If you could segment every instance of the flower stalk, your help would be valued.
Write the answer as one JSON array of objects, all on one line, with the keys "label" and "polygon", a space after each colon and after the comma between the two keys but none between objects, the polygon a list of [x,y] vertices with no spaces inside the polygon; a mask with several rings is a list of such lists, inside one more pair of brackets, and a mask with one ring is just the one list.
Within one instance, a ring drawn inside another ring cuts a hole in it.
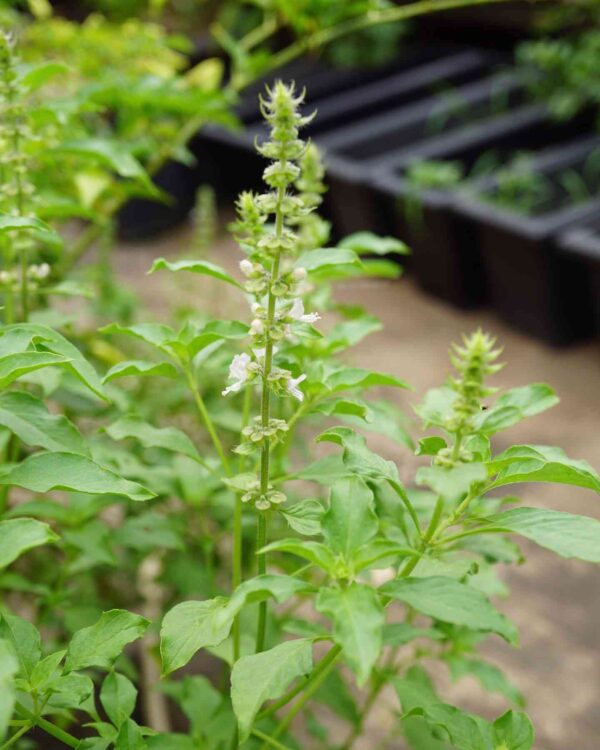
[{"label": "flower stalk", "polygon": [[[229,376],[233,382],[223,391],[224,395],[239,392],[243,386],[257,382],[261,388],[259,416],[242,428],[242,442],[235,450],[242,456],[260,452],[258,475],[242,496],[242,502],[253,505],[257,512],[257,551],[266,545],[267,538],[268,513],[287,499],[281,491],[274,489],[270,480],[272,448],[288,434],[289,427],[285,420],[272,417],[272,396],[294,397],[303,402],[304,395],[299,386],[306,377],[277,366],[275,359],[280,345],[295,335],[295,323],[315,323],[320,316],[305,312],[300,296],[306,272],[294,265],[295,257],[304,244],[292,227],[302,227],[303,221],[319,203],[319,196],[307,191],[295,196],[292,191],[303,178],[301,164],[308,147],[298,138],[299,128],[309,120],[299,112],[304,95],[297,96],[293,87],[278,81],[261,104],[263,114],[270,128],[270,138],[257,148],[271,162],[264,171],[263,178],[269,190],[261,195],[242,193],[238,201],[238,220],[234,226],[236,237],[248,257],[239,264],[247,280],[244,288],[254,299],[252,306],[254,317],[249,328],[252,339],[251,353],[237,354],[231,364]],[[260,602],[255,651],[263,651],[265,643],[267,604]],[[267,560],[264,554],[258,557],[258,574],[266,573]],[[299,185],[313,186],[315,182],[308,170]],[[238,564],[240,539],[234,540],[234,569]],[[241,523],[237,516],[234,521],[239,538]],[[315,162],[303,161],[315,173]]]}]

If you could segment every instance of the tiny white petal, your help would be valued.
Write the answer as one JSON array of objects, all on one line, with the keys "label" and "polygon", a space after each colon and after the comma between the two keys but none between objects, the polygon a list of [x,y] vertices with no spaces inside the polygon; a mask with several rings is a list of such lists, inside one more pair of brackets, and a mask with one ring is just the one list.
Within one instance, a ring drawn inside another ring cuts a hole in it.
[{"label": "tiny white petal", "polygon": [[301,299],[295,299],[291,308],[288,314],[291,318],[300,322],[313,323],[320,320],[321,316],[317,313],[304,313],[304,305]]},{"label": "tiny white petal", "polygon": [[246,353],[242,353],[234,356],[229,369],[229,379],[235,381],[224,390],[222,391],[222,395],[226,395],[239,392],[242,386],[248,378],[247,367],[251,360],[250,356]]},{"label": "tiny white petal", "polygon": [[248,259],[242,259],[239,264],[240,269],[245,276],[249,276],[253,271],[253,265]]},{"label": "tiny white petal", "polygon": [[306,379],[306,375],[304,374],[296,378],[292,378],[287,382],[286,387],[289,393],[295,397],[300,401],[304,401],[304,395],[302,391],[297,386]]}]

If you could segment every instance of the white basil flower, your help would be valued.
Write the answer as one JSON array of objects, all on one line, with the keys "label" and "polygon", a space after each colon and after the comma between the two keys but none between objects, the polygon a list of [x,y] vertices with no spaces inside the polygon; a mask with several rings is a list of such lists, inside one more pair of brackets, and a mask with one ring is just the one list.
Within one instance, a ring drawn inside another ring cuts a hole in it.
[{"label": "white basil flower", "polygon": [[289,393],[300,401],[304,401],[304,395],[302,391],[297,386],[306,379],[306,375],[302,374],[297,378],[290,378],[286,384],[286,388]]},{"label": "white basil flower", "polygon": [[247,381],[248,377],[247,366],[251,363],[251,358],[247,353],[243,353],[234,356],[229,369],[229,379],[235,381],[222,392],[222,395],[227,395],[230,393],[236,393],[240,391],[243,384]]},{"label": "white basil flower", "polygon": [[300,299],[295,299],[291,308],[288,314],[293,320],[306,323],[315,323],[322,317],[317,313],[309,313],[305,314],[303,301]]}]

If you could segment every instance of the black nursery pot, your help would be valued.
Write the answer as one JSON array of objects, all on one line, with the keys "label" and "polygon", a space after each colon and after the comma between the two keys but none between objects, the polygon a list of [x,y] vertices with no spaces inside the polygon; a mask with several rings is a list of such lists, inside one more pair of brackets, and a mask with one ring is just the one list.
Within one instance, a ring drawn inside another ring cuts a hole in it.
[{"label": "black nursery pot", "polygon": [[304,115],[317,110],[317,116],[302,132],[302,136],[314,139],[317,144],[331,131],[379,112],[430,96],[433,91],[443,85],[458,85],[484,75],[501,59],[496,55],[471,49],[462,50],[439,44],[407,48],[391,65],[371,70],[335,69],[311,60],[302,60],[286,67],[270,78],[252,86],[245,94],[236,112],[245,127],[243,131],[233,131],[217,126],[206,126],[193,141],[193,150],[198,160],[203,181],[214,183],[220,194],[229,198],[243,189],[259,188],[264,162],[256,153],[254,146],[255,139],[261,140],[267,135],[258,104],[258,95],[276,78],[295,81],[298,89],[307,88],[307,98]]},{"label": "black nursery pot", "polygon": [[[478,234],[492,302],[495,308],[505,320],[519,330],[554,345],[564,345],[589,336],[593,333],[592,305],[586,271],[579,259],[559,251],[558,238],[563,232],[574,225],[598,215],[600,211],[600,197],[570,205],[549,205],[535,215],[525,216],[485,202],[470,195],[458,195],[455,202],[455,209],[474,223]],[[600,138],[594,135],[542,153],[533,163],[533,172],[557,181],[566,169],[579,169],[591,153],[600,146]],[[491,195],[496,187],[496,181],[487,179],[474,188],[475,195]]]},{"label": "black nursery pot", "polygon": [[[387,228],[411,247],[410,265],[423,289],[456,306],[468,308],[482,304],[488,300],[488,285],[476,229],[471,221],[453,209],[456,189],[427,189],[416,192],[405,177],[406,154],[402,153],[396,158],[387,159],[379,171],[374,171],[371,184],[376,196],[376,204],[384,215]],[[533,153],[570,137],[590,125],[587,115],[566,123],[558,123],[551,120],[544,106],[530,105],[473,126],[449,138],[439,138],[426,145],[430,158],[460,162],[466,173],[482,154],[489,153],[501,165],[520,149]],[[415,207],[415,217],[410,212],[411,205]]]},{"label": "black nursery pot", "polygon": [[561,235],[558,242],[558,246],[567,259],[574,261],[584,267],[590,296],[592,301],[593,324],[596,335],[600,335],[600,217],[596,217],[590,223],[572,228]]},{"label": "black nursery pot", "polygon": [[[390,230],[389,219],[371,186],[373,177],[389,165],[402,170],[413,160],[444,158],[447,153],[477,144],[481,147],[496,131],[494,113],[519,106],[526,97],[523,80],[502,73],[455,88],[446,96],[431,96],[409,106],[399,107],[328,134],[319,141],[326,151],[331,210],[335,230],[338,235],[345,235],[368,227],[383,234]],[[501,127],[506,127],[506,120],[501,120]]]}]

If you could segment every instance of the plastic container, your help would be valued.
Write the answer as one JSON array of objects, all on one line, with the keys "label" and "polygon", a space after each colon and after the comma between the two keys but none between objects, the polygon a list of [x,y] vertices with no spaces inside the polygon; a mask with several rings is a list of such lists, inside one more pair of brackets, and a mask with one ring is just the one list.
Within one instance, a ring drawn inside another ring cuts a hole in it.
[{"label": "plastic container", "polygon": [[[471,195],[459,195],[455,201],[455,209],[475,224],[478,235],[492,302],[495,308],[506,321],[524,333],[532,335],[554,345],[563,345],[587,337],[593,332],[592,303],[584,267],[579,260],[560,251],[558,237],[572,226],[597,216],[600,212],[600,196],[577,204],[550,203],[534,215],[523,215],[486,202]],[[591,136],[545,152],[532,162],[533,171],[556,184],[566,169],[580,169],[592,152],[600,147],[600,137]],[[491,195],[498,186],[494,179],[481,181],[476,192]]]},{"label": "plastic container", "polygon": [[372,178],[383,166],[393,164],[397,168],[404,168],[413,160],[443,158],[444,154],[475,142],[484,143],[487,136],[486,126],[503,113],[522,104],[526,96],[522,79],[502,73],[455,88],[444,96],[431,96],[410,106],[397,108],[327,134],[320,142],[325,149],[328,165],[328,180],[331,190],[331,214],[337,235],[344,235],[368,227],[381,232],[387,229],[380,204],[372,190]]},{"label": "plastic container", "polygon": [[[411,248],[410,264],[423,289],[457,306],[469,308],[484,303],[488,298],[487,282],[476,232],[472,222],[453,210],[456,189],[430,189],[418,190],[405,178],[406,158],[401,153],[399,159],[389,158],[373,175],[371,182],[375,195],[374,203],[384,215],[385,229],[405,241]],[[474,164],[484,155],[488,155],[499,166],[505,163],[520,150],[535,152],[573,136],[590,125],[588,116],[566,123],[556,123],[550,119],[543,106],[530,105],[473,126],[451,138],[428,144],[429,157],[462,164],[464,174],[468,175]]]},{"label": "plastic container", "polygon": [[573,260],[584,267],[590,296],[592,301],[592,310],[595,333],[600,336],[600,217],[596,217],[586,225],[578,225],[562,234],[558,242],[559,247],[568,260]]}]

